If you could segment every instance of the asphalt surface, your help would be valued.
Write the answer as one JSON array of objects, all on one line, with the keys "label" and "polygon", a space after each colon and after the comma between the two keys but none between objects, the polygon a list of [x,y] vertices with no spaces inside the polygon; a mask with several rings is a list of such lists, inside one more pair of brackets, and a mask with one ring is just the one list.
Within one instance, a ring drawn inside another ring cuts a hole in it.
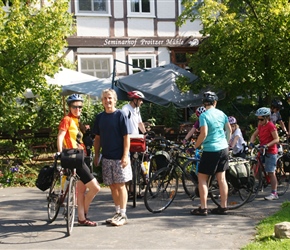
[{"label": "asphalt surface", "polygon": [[[115,227],[105,224],[105,220],[113,215],[114,209],[109,188],[103,188],[95,198],[91,206],[89,218],[98,222],[98,227],[78,227],[76,223],[71,236],[67,237],[66,232],[66,225],[61,212],[56,221],[50,224],[47,223],[46,198],[46,193],[34,188],[5,188],[0,190],[0,249],[212,249],[240,249],[255,238],[255,225],[262,219],[276,212],[284,200],[290,200],[290,191],[276,201],[266,201],[262,198],[268,193],[269,189],[257,196],[256,200],[236,210],[230,211],[229,215],[209,215],[205,217],[193,216],[189,214],[190,209],[199,205],[198,199],[193,202],[188,199],[181,187],[176,198],[169,208],[158,214],[153,214],[147,211],[142,199],[138,200],[137,207],[133,209],[131,200],[128,204],[127,213],[129,220],[129,224],[119,227]],[[209,200],[209,209],[216,206]]]}]

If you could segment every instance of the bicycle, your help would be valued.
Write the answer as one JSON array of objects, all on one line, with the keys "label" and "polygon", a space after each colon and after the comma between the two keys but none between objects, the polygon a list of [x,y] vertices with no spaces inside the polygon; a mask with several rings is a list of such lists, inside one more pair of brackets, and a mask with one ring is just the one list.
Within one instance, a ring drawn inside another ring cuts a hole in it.
[{"label": "bicycle", "polygon": [[[58,161],[62,155],[57,153],[54,157],[53,170],[54,168],[54,175],[52,183],[49,189],[49,192],[47,196],[47,202],[48,222],[51,223],[57,218],[60,208],[60,207],[64,206],[64,210],[63,213],[67,228],[67,233],[69,237],[73,230],[74,223],[75,217],[75,209],[77,206],[77,192],[76,185],[79,178],[76,172],[76,168],[70,169],[65,169],[58,165]],[[66,205],[63,203],[66,199]]]},{"label": "bicycle", "polygon": [[[145,190],[144,197],[144,203],[147,210],[153,213],[159,213],[165,210],[173,201],[176,196],[178,189],[178,184],[179,180],[184,172],[184,168],[181,166],[183,161],[190,159],[188,156],[184,156],[184,148],[175,144],[171,146],[170,154],[171,156],[169,162],[167,166],[160,169],[150,178]],[[194,180],[191,181],[195,184]]]},{"label": "bicycle", "polygon": [[[267,157],[264,147],[262,150],[259,146],[260,145],[255,145],[251,151],[250,161],[251,163],[251,168],[254,173],[256,185],[255,183],[255,191],[252,196],[249,200],[249,201],[253,201],[256,197],[259,191],[263,191],[263,189],[267,187],[271,182],[270,183],[270,178],[264,167],[263,157]],[[275,172],[277,180],[277,190],[278,196],[281,196],[285,194],[289,187],[289,182],[290,178],[289,173],[285,172],[283,162],[283,154],[278,154],[276,165],[276,169]]]},{"label": "bicycle", "polygon": [[[236,209],[242,206],[247,203],[255,189],[254,188],[254,178],[253,173],[251,173],[249,165],[248,165],[243,168],[248,168],[249,172],[248,171],[247,176],[243,178],[243,182],[239,183],[231,174],[231,169],[234,165],[249,164],[249,162],[242,158],[234,157],[233,158],[230,154],[229,158],[229,162],[230,168],[226,172],[226,177],[228,188],[228,209],[231,210]],[[200,160],[200,150],[196,149],[194,153],[194,157],[189,159],[183,166],[184,170],[183,171],[182,180],[184,189],[187,195],[193,200],[197,197],[199,197],[198,182],[198,167]],[[209,177],[208,184],[208,194],[211,199],[216,205],[220,206],[220,196],[218,183],[215,175]]]}]

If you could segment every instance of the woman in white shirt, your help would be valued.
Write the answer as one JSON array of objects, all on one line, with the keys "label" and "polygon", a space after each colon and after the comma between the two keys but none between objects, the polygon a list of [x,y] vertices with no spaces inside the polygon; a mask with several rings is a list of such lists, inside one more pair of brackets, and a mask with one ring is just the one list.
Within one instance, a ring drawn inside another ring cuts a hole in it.
[{"label": "woman in white shirt", "polygon": [[229,143],[230,149],[232,149],[232,153],[234,157],[240,157],[245,158],[246,156],[245,147],[246,149],[246,143],[244,139],[241,131],[237,122],[236,118],[232,116],[229,116],[228,119],[232,129],[232,134]]}]

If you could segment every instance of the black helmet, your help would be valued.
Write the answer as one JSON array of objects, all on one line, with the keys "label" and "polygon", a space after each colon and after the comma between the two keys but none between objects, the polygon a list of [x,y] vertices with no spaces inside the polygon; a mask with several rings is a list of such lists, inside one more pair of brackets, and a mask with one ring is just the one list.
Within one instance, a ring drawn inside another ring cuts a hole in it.
[{"label": "black helmet", "polygon": [[271,107],[279,109],[283,109],[283,105],[281,101],[279,100],[274,99],[273,101],[272,99]]},{"label": "black helmet", "polygon": [[83,98],[78,94],[73,94],[69,96],[66,100],[67,104],[70,105],[70,103],[77,101],[79,101],[83,102]]},{"label": "black helmet", "polygon": [[208,92],[204,92],[203,97],[203,103],[209,103],[213,104],[215,102],[213,101],[218,101],[218,97],[215,92],[207,91]]}]

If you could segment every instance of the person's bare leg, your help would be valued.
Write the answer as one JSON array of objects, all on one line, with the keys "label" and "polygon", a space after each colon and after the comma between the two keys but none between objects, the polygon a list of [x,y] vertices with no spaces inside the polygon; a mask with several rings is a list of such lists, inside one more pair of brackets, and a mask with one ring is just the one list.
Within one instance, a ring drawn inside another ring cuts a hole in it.
[{"label": "person's bare leg", "polygon": [[78,217],[79,221],[84,221],[86,219],[85,216],[85,208],[84,210],[85,204],[85,196],[86,188],[82,181],[78,181],[77,184],[77,203],[78,207],[77,211],[78,213]]},{"label": "person's bare leg", "polygon": [[89,210],[90,205],[92,201],[97,194],[100,190],[100,187],[96,179],[95,178],[89,182],[85,185],[88,190],[86,194],[85,193],[84,206],[84,211],[85,215],[87,215]]},{"label": "person's bare leg", "polygon": [[198,174],[198,183],[200,199],[201,205],[201,209],[207,208],[207,204],[208,188],[208,178],[209,176],[205,174],[199,173]]},{"label": "person's bare leg", "polygon": [[216,173],[216,177],[218,182],[220,192],[221,200],[221,204],[220,204],[222,208],[227,208],[228,191],[228,187],[225,175],[225,170],[224,172],[220,172]]}]

